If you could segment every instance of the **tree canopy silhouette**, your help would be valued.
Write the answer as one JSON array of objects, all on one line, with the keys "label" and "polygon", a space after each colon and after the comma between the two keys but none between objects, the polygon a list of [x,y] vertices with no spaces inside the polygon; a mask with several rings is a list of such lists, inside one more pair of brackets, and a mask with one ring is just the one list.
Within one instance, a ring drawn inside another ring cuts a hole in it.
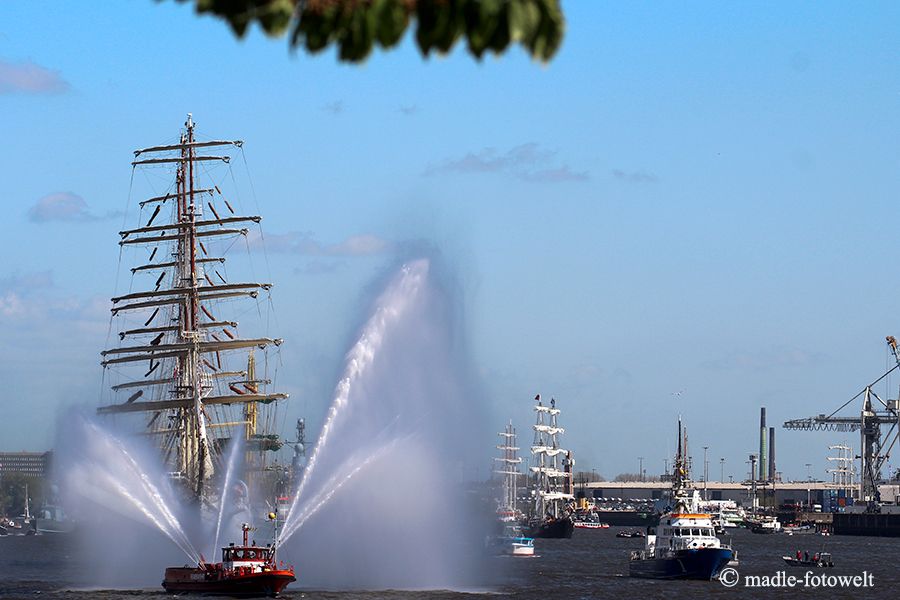
[{"label": "tree canopy silhouette", "polygon": [[415,40],[423,55],[449,52],[460,39],[465,39],[469,52],[479,59],[488,51],[501,55],[511,44],[519,44],[534,58],[543,62],[549,61],[560,47],[564,31],[564,19],[558,0],[178,0],[182,2],[194,2],[197,13],[214,15],[224,19],[238,37],[242,37],[255,21],[268,36],[281,36],[290,30],[290,46],[316,53],[336,45],[340,61],[363,62],[377,45],[387,50],[399,43],[407,29],[416,23]]}]

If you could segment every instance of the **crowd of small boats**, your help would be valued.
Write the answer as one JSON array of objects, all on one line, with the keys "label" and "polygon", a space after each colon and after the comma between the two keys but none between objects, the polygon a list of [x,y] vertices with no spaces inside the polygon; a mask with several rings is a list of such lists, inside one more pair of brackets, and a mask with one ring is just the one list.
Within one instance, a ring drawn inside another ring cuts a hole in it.
[{"label": "crowd of small boats", "polygon": [[[616,527],[615,538],[636,538],[644,540],[643,548],[629,551],[628,560],[629,576],[640,578],[709,580],[717,578],[726,566],[738,564],[737,551],[721,537],[727,530],[742,527],[756,534],[784,534],[817,533],[815,526],[790,524],[784,527],[775,516],[758,511],[747,512],[732,500],[703,500],[690,479],[686,437],[680,419],[678,423],[678,446],[671,475],[671,492],[652,506],[650,502],[637,499],[590,499],[581,494],[576,499],[571,485],[573,460],[570,453],[560,448],[557,437],[565,431],[557,423],[559,411],[554,400],[545,407],[537,396],[535,434],[532,472],[535,485],[530,491],[533,504],[527,507],[531,517],[519,510],[517,484],[521,459],[517,456],[516,433],[511,423],[499,434],[504,442],[496,447],[501,451],[495,472],[502,475],[502,496],[498,504],[498,532],[488,537],[488,545],[495,553],[512,556],[535,556],[534,537],[569,538],[573,530],[600,531]],[[791,566],[833,567],[832,555],[823,551],[811,555],[798,551],[796,555],[781,557]]]}]

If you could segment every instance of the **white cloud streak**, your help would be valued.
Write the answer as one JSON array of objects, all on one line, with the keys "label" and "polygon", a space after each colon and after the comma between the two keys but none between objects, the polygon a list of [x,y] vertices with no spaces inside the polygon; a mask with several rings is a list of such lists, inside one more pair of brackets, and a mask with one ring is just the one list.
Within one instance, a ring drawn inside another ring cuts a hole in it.
[{"label": "white cloud streak", "polygon": [[459,158],[446,159],[439,164],[427,166],[424,175],[434,175],[452,173],[497,173],[509,175],[526,181],[545,182],[586,181],[589,177],[588,171],[577,172],[564,164],[556,164],[556,151],[545,149],[535,142],[528,142],[514,147],[504,152],[499,152],[494,148],[485,148],[477,152],[470,152]]},{"label": "white cloud streak", "polygon": [[340,242],[329,244],[322,243],[316,240],[311,232],[288,232],[282,234],[250,235],[249,240],[251,246],[265,246],[267,251],[281,253],[289,253],[307,256],[328,257],[356,257],[371,256],[385,253],[393,249],[393,243],[373,234],[363,234],[351,236]]},{"label": "white cloud streak", "polygon": [[60,94],[69,90],[70,86],[61,76],[58,71],[48,69],[30,61],[24,61],[16,63],[0,60],[0,94]]},{"label": "white cloud streak", "polygon": [[56,192],[40,198],[28,211],[28,219],[34,223],[59,222],[91,222],[121,216],[119,212],[109,212],[104,216],[100,216],[90,211],[87,202],[80,196],[71,192]]}]

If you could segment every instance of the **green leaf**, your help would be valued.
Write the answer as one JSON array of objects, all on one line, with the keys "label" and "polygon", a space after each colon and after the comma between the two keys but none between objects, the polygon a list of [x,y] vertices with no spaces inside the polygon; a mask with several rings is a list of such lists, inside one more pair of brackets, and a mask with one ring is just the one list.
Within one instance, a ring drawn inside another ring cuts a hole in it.
[{"label": "green leaf", "polygon": [[297,24],[292,39],[292,45],[297,46],[303,43],[307,50],[312,53],[316,53],[325,49],[332,40],[337,10],[333,5],[322,11],[304,11]]},{"label": "green leaf", "polygon": [[435,42],[435,31],[438,21],[437,8],[433,2],[418,2],[416,5],[416,18],[418,22],[416,33],[416,42],[423,56],[428,56]]},{"label": "green leaf", "polygon": [[333,44],[338,45],[340,61],[361,62],[369,56],[375,43],[384,48],[393,47],[401,41],[414,15],[417,21],[416,42],[423,55],[427,57],[433,50],[443,53],[450,52],[459,38],[465,36],[470,54],[480,59],[487,49],[498,54],[507,50],[511,44],[521,44],[536,60],[549,61],[559,49],[564,35],[565,23],[559,0],[176,0],[180,2],[193,2],[197,14],[212,14],[226,21],[237,37],[243,37],[252,23],[256,21],[267,35],[278,36],[292,28],[290,44],[293,49],[302,46],[312,53],[317,53]]},{"label": "green leaf", "polygon": [[521,42],[527,48],[537,32],[541,17],[540,10],[534,0],[523,0],[510,3],[508,19],[509,21],[511,39],[515,42]]},{"label": "green leaf", "polygon": [[493,32],[488,42],[488,48],[492,50],[495,54],[499,54],[509,46],[511,39],[511,28],[509,20],[509,13],[511,5],[518,2],[505,2],[501,6],[496,15],[496,24]]},{"label": "green leaf", "polygon": [[257,17],[264,31],[271,36],[280,36],[288,29],[293,15],[294,5],[293,0],[273,0],[258,10]]},{"label": "green leaf", "polygon": [[448,0],[438,15],[438,20],[434,35],[434,46],[442,53],[448,53],[464,31],[465,23],[462,12],[462,0]]},{"label": "green leaf", "polygon": [[340,59],[352,62],[360,62],[368,56],[372,49],[376,24],[374,18],[374,13],[369,7],[359,6],[354,10],[345,10],[340,22],[342,29],[338,34],[340,40]]},{"label": "green leaf", "polygon": [[464,16],[469,49],[479,60],[490,43],[498,24],[498,14],[502,7],[502,0],[466,0],[464,11]]},{"label": "green leaf", "polygon": [[375,0],[372,9],[376,19],[376,39],[383,48],[390,48],[397,44],[401,39],[409,23],[409,17],[406,9],[399,0]]}]

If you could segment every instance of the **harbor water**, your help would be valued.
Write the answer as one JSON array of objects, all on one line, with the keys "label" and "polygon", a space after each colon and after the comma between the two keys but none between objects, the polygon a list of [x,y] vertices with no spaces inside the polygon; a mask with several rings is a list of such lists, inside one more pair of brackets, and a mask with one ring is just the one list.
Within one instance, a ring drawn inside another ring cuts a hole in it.
[{"label": "harbor water", "polygon": [[[303,564],[296,564],[298,579],[281,597],[292,598],[358,600],[423,598],[434,600],[497,596],[532,599],[581,598],[607,598],[620,600],[635,598],[782,598],[799,596],[813,598],[889,598],[895,595],[900,578],[892,559],[899,543],[896,538],[772,534],[758,535],[738,529],[730,539],[738,553],[738,583],[730,588],[717,581],[662,581],[633,579],[627,576],[629,551],[643,547],[644,539],[616,538],[618,527],[602,530],[576,530],[572,539],[535,539],[536,556],[532,558],[485,557],[486,571],[492,573],[492,581],[473,581],[471,585],[458,590],[319,590],[305,584],[312,574],[305,574]],[[39,598],[70,600],[141,598],[151,600],[171,597],[159,587],[140,589],[101,589],[91,582],[91,574],[79,556],[78,546],[70,536],[0,537],[0,599]],[[830,569],[816,569],[813,575],[842,576],[872,574],[866,587],[829,587],[825,581],[814,587],[805,587],[803,579],[807,569],[787,566],[780,556],[796,554],[797,550],[832,553],[835,567]],[[776,577],[780,571],[801,580],[791,589],[784,587],[746,587],[745,576]],[[176,549],[172,554],[174,563],[179,561]]]}]

